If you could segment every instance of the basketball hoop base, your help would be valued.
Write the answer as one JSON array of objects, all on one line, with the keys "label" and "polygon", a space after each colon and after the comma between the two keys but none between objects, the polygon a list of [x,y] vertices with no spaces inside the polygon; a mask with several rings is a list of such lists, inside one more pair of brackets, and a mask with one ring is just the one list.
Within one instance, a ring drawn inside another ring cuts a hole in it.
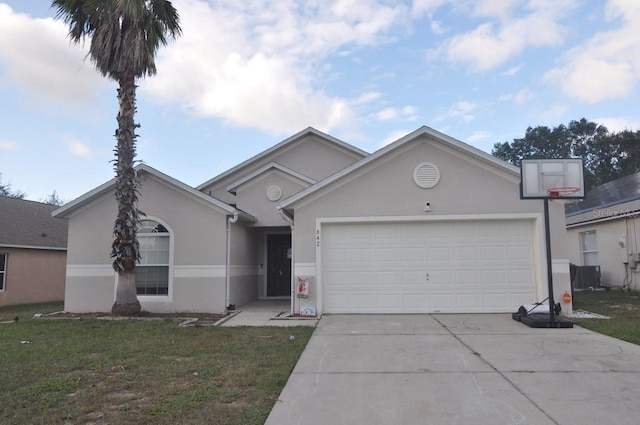
[{"label": "basketball hoop base", "polygon": [[573,328],[573,323],[569,320],[561,316],[556,316],[553,324],[551,321],[548,313],[535,313],[531,314],[528,314],[520,319],[521,322],[529,327],[534,328]]}]

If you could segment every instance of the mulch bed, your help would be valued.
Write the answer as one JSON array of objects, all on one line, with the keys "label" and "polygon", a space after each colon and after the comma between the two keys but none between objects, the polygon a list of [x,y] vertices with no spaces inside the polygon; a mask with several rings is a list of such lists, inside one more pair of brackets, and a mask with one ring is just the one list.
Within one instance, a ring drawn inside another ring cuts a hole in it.
[{"label": "mulch bed", "polygon": [[47,319],[87,319],[110,320],[177,320],[181,321],[180,326],[200,326],[213,325],[227,317],[227,314],[195,313],[155,313],[143,311],[135,315],[131,316],[116,315],[109,313],[100,312],[82,313],[60,312],[38,315],[34,318]]}]

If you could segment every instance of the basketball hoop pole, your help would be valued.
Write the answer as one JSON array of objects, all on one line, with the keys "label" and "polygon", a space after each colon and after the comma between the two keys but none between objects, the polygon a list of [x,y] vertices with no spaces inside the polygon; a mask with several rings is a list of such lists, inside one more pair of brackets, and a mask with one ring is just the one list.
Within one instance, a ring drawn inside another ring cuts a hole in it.
[{"label": "basketball hoop pole", "polygon": [[548,286],[549,298],[548,296],[549,304],[549,309],[550,327],[555,328],[556,326],[554,304],[553,287],[552,258],[551,251],[549,207],[549,199],[545,198],[544,201],[544,212],[545,230],[546,248],[547,270]]}]

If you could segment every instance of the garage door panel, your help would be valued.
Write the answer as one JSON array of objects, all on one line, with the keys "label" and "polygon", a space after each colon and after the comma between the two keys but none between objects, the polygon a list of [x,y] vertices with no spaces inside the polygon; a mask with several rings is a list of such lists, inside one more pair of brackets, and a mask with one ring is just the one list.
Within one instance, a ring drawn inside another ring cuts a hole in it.
[{"label": "garage door panel", "polygon": [[410,247],[406,248],[402,248],[401,253],[402,253],[401,257],[403,263],[408,265],[412,263],[416,263],[418,265],[423,265],[426,260],[426,252],[424,247]]},{"label": "garage door panel", "polygon": [[479,281],[478,276],[479,270],[461,270],[455,272],[455,282],[458,284],[477,284]]},{"label": "garage door panel", "polygon": [[332,249],[327,251],[324,259],[327,263],[331,263],[332,265],[336,265],[340,263],[350,264],[352,260],[350,258],[350,250],[346,248],[335,247]]},{"label": "garage door panel", "polygon": [[509,277],[508,282],[514,287],[521,286],[525,289],[528,289],[529,285],[535,278],[534,270],[531,268],[522,268],[520,269],[515,269],[509,270]]},{"label": "garage door panel", "polygon": [[502,261],[506,260],[506,248],[503,246],[487,246],[489,247],[484,247],[480,249],[480,258],[484,261]]},{"label": "garage door panel", "polygon": [[399,272],[400,279],[396,280],[395,283],[397,285],[410,285],[414,287],[419,287],[421,288],[425,286],[425,273],[421,270],[403,270]]},{"label": "garage door panel", "polygon": [[362,263],[363,262],[371,262],[373,259],[373,254],[371,249],[365,248],[352,248],[354,249],[341,250],[343,255],[345,254],[345,260],[351,263],[358,262]]},{"label": "garage door panel", "polygon": [[452,281],[452,275],[453,271],[449,270],[434,270],[433,268],[429,268],[429,269],[425,274],[425,281],[428,273],[428,282],[429,286],[434,286],[442,284],[450,284]]},{"label": "garage door panel", "polygon": [[403,272],[399,270],[393,270],[389,271],[381,270],[376,273],[374,281],[377,285],[381,284],[385,284],[385,283],[394,285],[401,281],[402,276]]},{"label": "garage door panel", "polygon": [[379,248],[375,249],[375,259],[377,262],[388,263],[394,263],[394,264],[398,262],[400,258],[400,252],[399,248],[390,247],[392,248]]},{"label": "garage door panel", "polygon": [[322,263],[325,312],[397,313],[444,312],[509,312],[525,303],[531,303],[535,298],[535,276],[531,220],[501,221],[490,221],[462,222],[384,223],[356,223],[323,225]]},{"label": "garage door panel", "polygon": [[492,284],[505,285],[507,282],[506,277],[507,275],[504,269],[498,269],[496,270],[482,270],[482,282],[488,284]]},{"label": "garage door panel", "polygon": [[428,247],[427,250],[427,258],[430,263],[435,263],[441,261],[450,262],[453,257],[452,248],[448,247]]},{"label": "garage door panel", "polygon": [[439,292],[435,291],[429,295],[429,299],[432,312],[453,312],[455,303],[454,302],[455,298],[453,294],[445,292]]},{"label": "garage door panel", "polygon": [[454,260],[459,263],[466,261],[472,261],[477,260],[478,256],[477,250],[475,247],[463,246],[457,246],[453,248],[454,252]]},{"label": "garage door panel", "polygon": [[507,252],[507,260],[523,260],[529,262],[532,258],[532,253],[531,246],[525,245],[512,245]]},{"label": "garage door panel", "polygon": [[403,296],[403,303],[402,301],[403,308],[409,309],[415,311],[423,310],[423,306],[428,304],[428,296],[425,294],[414,294],[408,293]]},{"label": "garage door panel", "polygon": [[458,294],[456,294],[456,307],[458,311],[463,312],[467,312],[473,310],[477,310],[481,309],[483,303],[482,302],[483,295],[476,287],[476,292],[469,291],[469,292]]}]

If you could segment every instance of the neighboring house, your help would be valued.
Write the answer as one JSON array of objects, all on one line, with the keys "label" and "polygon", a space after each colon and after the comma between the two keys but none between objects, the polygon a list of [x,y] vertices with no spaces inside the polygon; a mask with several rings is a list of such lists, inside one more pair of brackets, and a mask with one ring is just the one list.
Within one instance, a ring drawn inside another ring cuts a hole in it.
[{"label": "neighboring house", "polygon": [[569,240],[569,258],[571,263],[581,266],[600,266],[602,284],[606,286],[640,289],[640,218],[640,172],[606,183],[587,193],[584,201],[567,205],[566,212],[567,233]]},{"label": "neighboring house", "polygon": [[57,206],[8,197],[0,197],[0,306],[62,300],[64,296],[66,261],[67,231],[67,220],[52,217],[51,214]]},{"label": "neighboring house", "polygon": [[[264,298],[288,298],[295,314],[312,306],[317,313],[344,313],[514,312],[521,305],[543,300],[548,296],[542,201],[519,199],[519,169],[468,145],[429,128],[422,127],[371,155],[313,128],[306,129],[195,188],[186,185],[146,165],[137,166],[141,184],[138,208],[147,214],[139,232],[142,260],[138,268],[138,294],[143,308],[150,311],[181,311],[224,312],[226,307]],[[110,181],[59,209],[53,214],[69,219],[69,243],[65,306],[69,312],[108,311],[113,303],[116,280],[109,255],[116,204],[113,195],[114,181]],[[570,288],[563,205],[551,203],[553,274],[557,299]]]}]

